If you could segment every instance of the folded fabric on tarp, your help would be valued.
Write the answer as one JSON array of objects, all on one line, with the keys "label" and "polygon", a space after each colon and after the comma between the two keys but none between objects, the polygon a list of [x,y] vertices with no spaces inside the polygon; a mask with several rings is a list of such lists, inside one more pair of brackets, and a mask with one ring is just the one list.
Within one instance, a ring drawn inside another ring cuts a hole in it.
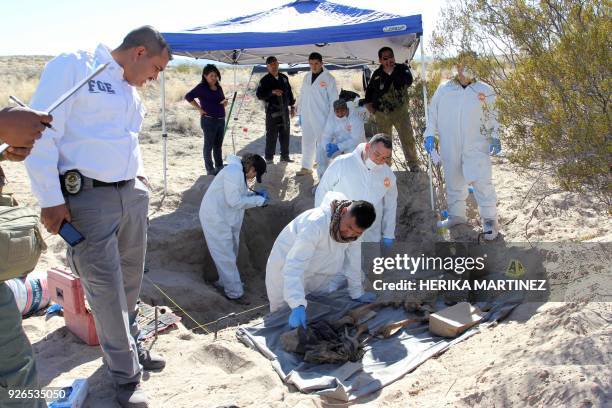
[{"label": "folded fabric on tarp", "polygon": [[[237,332],[237,337],[248,346],[255,348],[272,361],[273,368],[286,383],[295,385],[299,390],[305,393],[315,392],[323,396],[345,401],[350,401],[372,393],[395,381],[411,371],[428,359],[444,351],[453,345],[479,332],[479,327],[493,324],[506,317],[517,304],[497,301],[489,304],[483,303],[476,304],[483,309],[486,305],[491,308],[485,315],[481,323],[454,339],[445,338],[430,334],[427,323],[415,324],[403,329],[397,334],[387,339],[372,338],[366,345],[363,359],[359,362],[348,362],[344,364],[310,364],[302,361],[302,356],[284,351],[279,337],[290,329],[287,323],[289,310],[280,311],[267,315],[261,323],[247,328],[240,328]],[[342,317],[350,310],[362,304],[350,300],[347,291],[338,291],[328,295],[307,297],[308,301],[307,316],[309,321],[324,320],[333,321]],[[385,307],[377,311],[377,315],[367,322],[371,334],[380,327],[391,322],[402,320],[411,315],[402,308]]]}]

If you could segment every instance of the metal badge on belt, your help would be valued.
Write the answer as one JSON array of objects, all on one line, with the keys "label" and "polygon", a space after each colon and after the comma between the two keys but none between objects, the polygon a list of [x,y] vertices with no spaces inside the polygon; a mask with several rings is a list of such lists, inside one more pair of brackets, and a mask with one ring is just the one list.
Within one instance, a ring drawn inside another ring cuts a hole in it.
[{"label": "metal badge on belt", "polygon": [[78,194],[82,190],[83,186],[83,178],[81,174],[78,170],[69,170],[64,174],[63,179],[64,187],[67,193],[74,195]]}]

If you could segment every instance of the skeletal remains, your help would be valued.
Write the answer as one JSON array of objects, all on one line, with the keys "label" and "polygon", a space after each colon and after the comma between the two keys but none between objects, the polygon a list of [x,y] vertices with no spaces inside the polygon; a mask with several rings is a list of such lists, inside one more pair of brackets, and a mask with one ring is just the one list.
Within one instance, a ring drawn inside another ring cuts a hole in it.
[{"label": "skeletal remains", "polygon": [[[380,301],[371,304],[363,305],[349,311],[341,318],[332,322],[321,321],[312,323],[305,329],[301,327],[282,334],[280,340],[285,351],[304,355],[304,361],[314,363],[342,363],[348,361],[357,361],[363,356],[363,345],[373,337],[382,338],[389,338],[405,327],[413,323],[428,322],[430,313],[436,312],[431,305],[418,302],[396,301],[384,302]],[[377,310],[386,306],[398,307],[403,306],[407,312],[412,313],[423,314],[423,316],[388,323],[379,328],[375,333],[370,333],[366,322],[375,316]],[[362,341],[358,338],[364,334],[368,334]]]}]

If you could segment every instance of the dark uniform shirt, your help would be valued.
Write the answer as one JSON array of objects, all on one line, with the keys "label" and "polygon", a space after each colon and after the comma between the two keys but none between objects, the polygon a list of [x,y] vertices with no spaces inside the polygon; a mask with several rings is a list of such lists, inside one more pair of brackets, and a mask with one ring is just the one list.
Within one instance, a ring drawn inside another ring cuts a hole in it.
[{"label": "dark uniform shirt", "polygon": [[374,71],[366,90],[365,103],[372,103],[374,108],[378,111],[388,112],[396,110],[406,102],[407,98],[407,89],[413,82],[413,77],[408,66],[404,64],[395,64],[393,72],[389,75],[384,72],[382,65]]},{"label": "dark uniform shirt", "polygon": [[[261,100],[266,101],[266,114],[278,113],[282,113],[283,107],[286,112],[289,106],[293,106],[295,103],[295,99],[287,76],[279,72],[278,79],[269,73],[262,77],[256,92],[256,96]],[[283,91],[282,98],[271,93],[274,89],[279,89]]]}]

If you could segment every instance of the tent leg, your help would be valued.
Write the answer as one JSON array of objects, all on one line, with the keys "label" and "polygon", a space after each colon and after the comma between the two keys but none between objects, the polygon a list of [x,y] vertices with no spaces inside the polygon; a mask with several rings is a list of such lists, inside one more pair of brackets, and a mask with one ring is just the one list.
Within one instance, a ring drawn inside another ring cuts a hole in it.
[{"label": "tent leg", "polygon": [[166,122],[165,99],[165,74],[163,70],[161,73],[161,95],[162,117],[162,132],[163,154],[163,192],[164,198],[167,194],[167,139]]},{"label": "tent leg", "polygon": [[[427,128],[428,122],[428,109],[427,102],[428,104],[427,92],[426,69],[426,63],[424,55],[424,46],[423,35],[421,35],[420,40],[421,69],[421,73],[423,85],[423,99],[425,119],[425,125]],[[432,164],[431,155],[428,155],[428,175],[429,179],[430,199],[430,203],[432,211],[435,211],[434,196],[433,186],[432,171]]]},{"label": "tent leg", "polygon": [[[255,66],[253,66],[248,81],[246,85],[245,91],[242,96],[236,114],[233,119],[232,128],[231,132],[232,142],[234,141],[234,134],[236,122],[238,119],[240,115],[241,109],[248,91],[251,80],[253,76],[255,70]],[[234,154],[236,154],[235,147],[234,148]],[[229,122],[229,117],[228,120]]]}]

